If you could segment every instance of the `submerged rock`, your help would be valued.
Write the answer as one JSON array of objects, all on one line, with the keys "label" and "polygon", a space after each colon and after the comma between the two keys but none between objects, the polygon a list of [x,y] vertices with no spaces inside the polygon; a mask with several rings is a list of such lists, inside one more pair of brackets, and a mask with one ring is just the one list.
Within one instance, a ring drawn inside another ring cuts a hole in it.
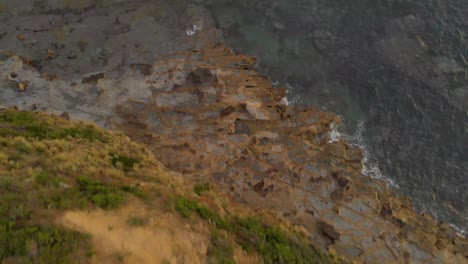
[{"label": "submerged rock", "polygon": [[458,65],[456,61],[452,59],[447,57],[440,56],[438,57],[433,58],[433,60],[439,72],[443,73],[444,74],[452,74],[456,73],[463,72],[463,68]]}]

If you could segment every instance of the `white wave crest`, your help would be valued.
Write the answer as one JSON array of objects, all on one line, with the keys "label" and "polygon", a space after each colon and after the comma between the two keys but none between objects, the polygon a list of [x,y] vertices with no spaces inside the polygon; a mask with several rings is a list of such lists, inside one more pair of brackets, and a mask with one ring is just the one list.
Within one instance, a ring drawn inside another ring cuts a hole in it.
[{"label": "white wave crest", "polygon": [[328,133],[330,138],[329,143],[332,143],[340,140],[344,140],[348,141],[352,145],[358,147],[362,150],[363,154],[362,165],[363,163],[362,172],[363,174],[370,177],[382,180],[392,187],[399,188],[399,186],[391,179],[383,175],[378,165],[378,161],[374,158],[372,156],[369,150],[369,148],[365,143],[363,138],[363,134],[365,130],[364,122],[359,120],[355,132],[351,135],[345,134],[338,131],[336,127],[332,126],[332,130]]},{"label": "white wave crest", "polygon": [[202,26],[200,26],[195,24],[195,25],[192,26],[192,28],[186,29],[186,33],[188,36],[192,36],[196,34],[198,31],[202,30]]}]

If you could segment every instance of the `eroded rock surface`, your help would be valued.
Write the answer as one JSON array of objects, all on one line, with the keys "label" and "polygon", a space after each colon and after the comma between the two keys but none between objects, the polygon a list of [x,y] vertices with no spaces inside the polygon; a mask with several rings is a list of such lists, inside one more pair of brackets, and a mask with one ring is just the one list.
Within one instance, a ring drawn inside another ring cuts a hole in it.
[{"label": "eroded rock surface", "polygon": [[[73,80],[49,79],[46,72],[39,71],[18,56],[7,57],[0,64],[1,105],[59,113],[65,112],[73,118],[95,121],[103,127],[122,130],[131,138],[146,144],[168,168],[184,174],[189,181],[210,182],[223,189],[239,202],[256,209],[272,211],[279,217],[299,227],[322,249],[336,252],[345,259],[368,263],[462,263],[467,261],[468,244],[466,240],[456,235],[448,225],[436,223],[431,217],[415,214],[411,201],[390,191],[383,182],[362,175],[361,151],[344,141],[330,141],[330,135],[333,125],[341,121],[336,115],[315,109],[285,104],[286,90],[273,87],[269,79],[252,70],[255,58],[234,54],[232,50],[221,45],[215,45],[209,48],[162,57],[152,65],[143,67],[132,66],[118,78],[110,78],[104,74]],[[28,87],[22,91],[19,87],[20,82],[28,82]]]}]

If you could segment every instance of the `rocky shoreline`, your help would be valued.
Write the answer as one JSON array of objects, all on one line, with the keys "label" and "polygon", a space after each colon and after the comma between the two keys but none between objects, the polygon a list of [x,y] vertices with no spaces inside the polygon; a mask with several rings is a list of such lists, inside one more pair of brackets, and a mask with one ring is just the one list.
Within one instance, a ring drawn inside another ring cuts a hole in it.
[{"label": "rocky shoreline", "polygon": [[0,106],[55,113],[64,117],[95,122],[104,128],[121,130],[132,139],[146,145],[167,168],[183,174],[187,182],[208,182],[225,191],[237,202],[259,211],[269,211],[307,234],[311,241],[325,251],[333,252],[347,260],[368,263],[462,263],[467,261],[468,241],[458,235],[449,225],[435,221],[431,216],[416,214],[410,199],[395,194],[380,181],[362,175],[361,150],[343,141],[330,142],[330,131],[341,121],[338,116],[314,108],[288,105],[285,100],[287,90],[273,87],[269,79],[253,70],[254,58],[236,54],[225,46],[218,44],[210,47],[160,57],[154,64],[140,64],[129,67],[117,78],[108,77],[105,72],[68,80],[52,76],[37,68],[29,60],[13,54],[5,54],[0,62]]},{"label": "rocky shoreline", "polygon": [[370,163],[378,167],[380,173],[399,185],[398,191],[412,198],[418,212],[429,212],[439,219],[453,224],[462,230],[466,230],[468,192],[464,180],[467,174],[466,151],[462,146],[468,144],[465,128],[467,122],[466,107],[467,61],[464,57],[463,14],[465,3],[461,0],[418,2],[406,0],[385,0],[384,3],[318,0],[302,1],[263,1],[237,2],[229,0],[170,0],[26,0],[16,1],[0,0],[0,50],[14,53],[28,58],[29,63],[54,78],[75,82],[90,81],[104,74],[110,79],[120,78],[130,66],[145,69],[144,64],[151,64],[168,54],[202,48],[208,43],[225,43],[239,53],[257,57],[256,69],[276,82],[289,85],[289,99],[322,108],[343,115],[344,125],[340,127],[341,132],[352,133],[358,123],[364,123],[363,142],[372,157]]}]

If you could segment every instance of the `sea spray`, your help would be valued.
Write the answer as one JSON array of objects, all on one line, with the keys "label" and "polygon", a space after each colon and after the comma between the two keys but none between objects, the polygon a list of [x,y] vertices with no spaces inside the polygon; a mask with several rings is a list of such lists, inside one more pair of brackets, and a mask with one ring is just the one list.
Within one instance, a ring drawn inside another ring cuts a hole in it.
[{"label": "sea spray", "polygon": [[329,143],[332,143],[341,140],[346,140],[350,145],[355,146],[361,149],[363,154],[362,165],[362,173],[367,176],[378,179],[382,180],[391,186],[395,188],[400,188],[393,180],[388,177],[384,176],[379,168],[378,161],[374,158],[372,156],[368,146],[364,142],[363,134],[365,130],[365,126],[363,121],[358,121],[355,132],[351,135],[339,132],[337,126],[332,124],[332,129],[329,133],[330,138]]},{"label": "sea spray", "polygon": [[[396,189],[400,189],[400,186],[392,179],[388,176],[383,174],[379,167],[379,161],[371,154],[372,152],[371,148],[367,145],[364,138],[365,126],[365,121],[359,120],[353,133],[349,134],[341,132],[337,124],[332,124],[329,134],[329,144],[341,140],[346,140],[351,145],[360,148],[362,151],[363,156],[362,161],[362,173],[369,177],[379,179],[386,183],[390,187]],[[283,98],[291,105],[306,104],[304,99],[290,84],[284,84],[287,88],[287,98]],[[438,221],[444,219],[442,215],[426,204],[417,203],[415,209],[421,213],[425,213],[426,212],[433,216]],[[450,220],[446,220],[459,236],[467,238],[467,231],[454,224]],[[321,109],[325,111],[329,111],[326,107],[322,106]],[[277,86],[281,82],[275,82],[274,85]]]},{"label": "sea spray", "polygon": [[[353,146],[359,147],[363,153],[362,165],[363,163],[362,172],[363,174],[370,177],[382,180],[383,181],[390,186],[398,189],[400,186],[387,176],[383,175],[378,165],[378,161],[371,155],[369,148],[364,141],[363,134],[365,130],[365,125],[363,121],[358,121],[355,132],[351,135],[346,134],[338,131],[337,125],[332,124],[332,129],[329,133],[329,139],[328,143],[332,143],[341,140],[345,140]],[[467,238],[467,231],[451,223],[450,225],[460,237]],[[439,214],[434,210],[432,210],[426,206],[423,205],[423,209],[419,211],[422,213],[426,212],[433,216],[436,219],[440,219]]]}]

